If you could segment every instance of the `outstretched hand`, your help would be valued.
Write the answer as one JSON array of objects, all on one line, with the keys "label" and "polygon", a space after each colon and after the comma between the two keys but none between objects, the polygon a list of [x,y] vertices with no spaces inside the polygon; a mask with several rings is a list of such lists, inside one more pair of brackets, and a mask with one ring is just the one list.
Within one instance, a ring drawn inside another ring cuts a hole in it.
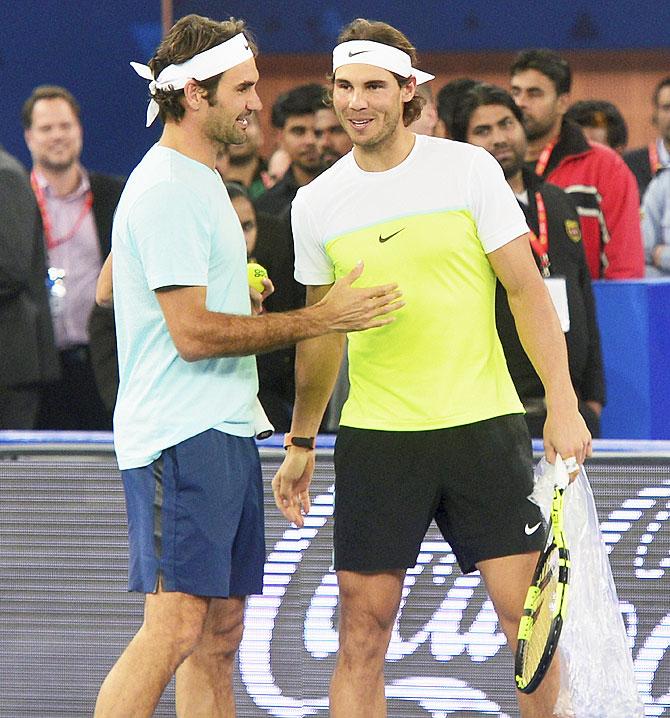
[{"label": "outstretched hand", "polygon": [[337,280],[319,304],[327,313],[327,320],[331,331],[343,332],[358,331],[390,324],[395,318],[388,315],[403,307],[405,303],[399,299],[403,295],[396,283],[392,283],[370,287],[353,287],[354,282],[362,275],[364,266],[360,260],[349,273]]}]

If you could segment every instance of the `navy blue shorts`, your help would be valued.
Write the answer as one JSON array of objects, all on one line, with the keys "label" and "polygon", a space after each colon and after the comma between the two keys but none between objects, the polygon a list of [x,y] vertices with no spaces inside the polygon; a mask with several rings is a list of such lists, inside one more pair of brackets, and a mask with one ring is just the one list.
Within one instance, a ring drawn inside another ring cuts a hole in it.
[{"label": "navy blue shorts", "polygon": [[148,466],[122,471],[128,520],[129,544],[129,590],[147,593],[156,591],[159,579],[164,590],[209,597],[243,596],[262,592],[265,555],[263,491],[260,461],[254,439],[233,436],[211,429],[163,451],[160,457]]}]

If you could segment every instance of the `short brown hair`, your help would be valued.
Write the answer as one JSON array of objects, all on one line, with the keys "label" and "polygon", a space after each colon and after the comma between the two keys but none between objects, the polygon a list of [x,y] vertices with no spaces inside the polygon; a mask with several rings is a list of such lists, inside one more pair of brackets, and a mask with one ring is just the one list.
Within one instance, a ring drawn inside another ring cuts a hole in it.
[{"label": "short brown hair", "polygon": [[[198,54],[218,45],[240,33],[244,33],[254,54],[257,52],[256,45],[250,36],[244,21],[232,17],[225,21],[214,21],[209,18],[194,14],[190,14],[177,21],[165,37],[148,63],[154,77],[157,77],[164,68],[172,64],[181,64]],[[153,98],[159,106],[159,117],[163,123],[169,118],[178,122],[184,117],[185,110],[181,100],[185,96],[182,88],[157,90]],[[208,101],[211,105],[211,98],[215,93],[222,72],[212,77],[196,83],[206,91]]]},{"label": "short brown hair", "polygon": [[32,117],[35,104],[40,100],[47,99],[63,99],[69,104],[78,120],[80,120],[80,107],[74,96],[64,87],[52,85],[41,85],[34,88],[28,99],[24,102],[21,113],[22,124],[24,129],[30,129],[32,125]]},{"label": "short brown hair", "polygon": [[[402,32],[382,21],[372,21],[361,18],[357,18],[347,25],[340,33],[337,40],[338,44],[354,40],[368,40],[381,43],[398,49],[409,55],[412,66],[416,68],[417,60],[416,49]],[[403,124],[407,127],[420,117],[422,109],[426,99],[416,94],[409,102],[405,103],[403,111]],[[400,87],[404,87],[409,81],[409,79],[392,72]]]}]

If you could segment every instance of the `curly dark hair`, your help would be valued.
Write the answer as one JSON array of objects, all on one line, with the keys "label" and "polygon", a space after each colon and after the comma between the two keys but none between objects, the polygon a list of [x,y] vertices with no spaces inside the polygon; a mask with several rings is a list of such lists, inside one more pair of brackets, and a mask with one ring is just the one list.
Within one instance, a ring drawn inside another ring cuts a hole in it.
[{"label": "curly dark hair", "polygon": [[[214,21],[209,18],[194,14],[190,14],[177,21],[165,37],[148,63],[155,78],[166,67],[172,64],[181,64],[198,54],[218,45],[240,33],[244,32],[255,55],[258,49],[247,29],[244,21],[232,17],[225,21]],[[157,91],[153,98],[159,106],[159,117],[164,124],[168,118],[177,122],[183,118],[185,111],[182,101],[184,94],[183,89],[165,89]],[[207,102],[211,105],[222,72],[212,77],[196,83],[206,91]]]}]

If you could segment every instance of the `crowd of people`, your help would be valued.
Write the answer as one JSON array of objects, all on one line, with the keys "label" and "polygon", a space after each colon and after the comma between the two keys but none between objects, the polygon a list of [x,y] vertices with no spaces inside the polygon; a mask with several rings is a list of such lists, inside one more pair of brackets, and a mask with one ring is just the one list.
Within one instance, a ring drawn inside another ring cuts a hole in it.
[{"label": "crowd of people", "polygon": [[[272,483],[277,508],[298,527],[305,523],[318,431],[337,427],[334,559],[340,594],[339,650],[330,690],[331,716],[385,715],[383,665],[407,570],[415,564],[428,524],[434,519],[465,573],[480,570],[510,647],[514,648],[525,593],[545,536],[540,509],[527,500],[533,483],[530,435],[542,437],[549,462],[558,454],[578,465],[589,455],[606,395],[591,281],[637,278],[670,269],[670,77],[652,95],[658,138],[646,148],[625,154],[626,125],[616,107],[597,99],[570,104],[571,70],[553,50],[525,50],[512,62],[508,89],[461,77],[432,92],[433,75],[417,68],[416,50],[402,33],[385,23],[356,19],[339,34],[329,83],[297,86],[275,99],[270,114],[278,139],[274,155],[264,159],[255,46],[242,21],[217,22],[191,14],[175,23],[147,65],[132,65],[151,84],[147,122],[162,121],[162,135],[126,181],[88,171],[81,165],[82,128],[78,101],[64,87],[38,86],[24,104],[23,123],[33,165],[29,174],[7,153],[0,153],[0,429],[109,429],[114,411],[115,446],[126,498],[130,544],[129,588],[145,594],[145,622],[107,676],[98,697],[95,716],[149,716],[175,673],[179,712],[233,716],[232,666],[242,633],[245,596],[261,591],[265,557],[262,480],[257,445],[257,398],[284,439],[286,456]],[[561,679],[558,658],[536,694],[518,697],[523,717],[550,715]],[[246,261],[257,261],[269,270],[262,293],[247,287]]]},{"label": "crowd of people", "polygon": [[[524,172],[514,191],[541,243],[534,246],[540,267],[543,252],[535,247],[545,242],[549,263],[542,273],[564,277],[571,321],[566,333],[573,381],[594,437],[599,435],[599,417],[605,398],[598,333],[588,279],[622,279],[664,275],[670,272],[670,173],[663,172],[670,164],[670,76],[659,82],[652,94],[652,121],[659,135],[646,147],[627,151],[628,130],[618,108],[605,100],[587,99],[571,103],[571,71],[564,59],[547,49],[522,51],[511,66],[509,88],[485,88],[476,78],[458,78],[433,93],[430,82],[416,88],[423,102],[421,115],[411,125],[412,132],[479,144],[500,159],[505,174]],[[26,101],[21,116],[33,164],[29,176],[7,153],[2,154],[0,197],[5,221],[0,229],[1,313],[8,340],[2,342],[0,372],[0,429],[110,430],[118,385],[113,307],[98,307],[94,300],[95,279],[110,248],[112,219],[125,179],[88,171],[81,165],[82,127],[78,102],[66,88],[40,85]],[[222,145],[217,164],[246,233],[248,257],[267,268],[275,290],[265,303],[266,311],[286,311],[304,306],[305,288],[294,277],[294,251],[290,208],[296,193],[351,150],[351,141],[325,97],[326,85],[311,84],[294,87],[276,99],[270,110],[277,143],[267,159],[261,152],[266,145],[257,113],[251,113],[245,143]],[[295,348],[288,347],[257,356],[261,401],[276,430],[288,430],[293,405]],[[504,292],[498,291],[498,327],[512,375],[523,400],[533,435],[539,436],[544,407],[540,383],[519,343],[505,307]],[[514,121],[522,124],[525,136],[522,154],[499,128],[470,134],[459,107],[472,105],[474,96],[495,90],[508,91],[513,101]],[[349,388],[346,359],[320,430],[336,431]],[[557,196],[537,207],[535,196],[545,191]],[[555,194],[558,186],[568,198]],[[571,269],[563,266],[570,255]],[[582,253],[589,271],[585,276]]]}]

